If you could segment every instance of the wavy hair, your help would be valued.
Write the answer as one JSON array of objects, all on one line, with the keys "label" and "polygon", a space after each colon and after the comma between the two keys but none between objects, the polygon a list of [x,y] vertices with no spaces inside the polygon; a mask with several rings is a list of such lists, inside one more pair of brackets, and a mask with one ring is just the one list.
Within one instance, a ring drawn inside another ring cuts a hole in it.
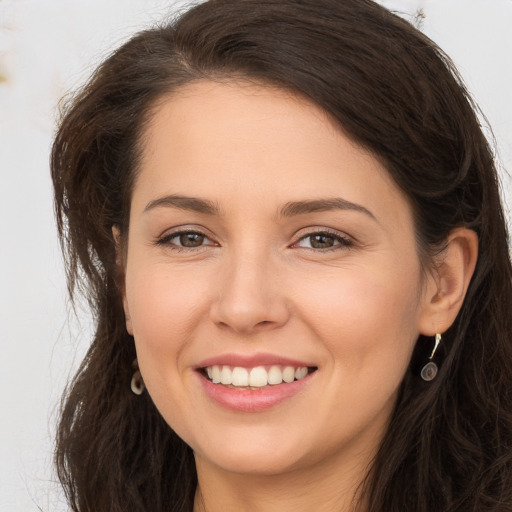
[{"label": "wavy hair", "polygon": [[161,100],[185,84],[201,80],[247,79],[293,91],[324,109],[353,140],[379,158],[413,206],[419,251],[426,263],[455,227],[464,226],[475,231],[480,241],[477,266],[460,313],[444,338],[441,366],[437,379],[427,384],[418,377],[414,367],[431,346],[421,336],[403,382],[391,423],[362,488],[371,512],[510,512],[512,505],[512,274],[505,222],[493,154],[479,124],[476,109],[452,63],[435,44],[408,23],[370,0],[212,0],[194,7],[166,25],[141,32],[115,51],[98,69],[64,111],[50,157],[57,221],[66,261],[70,294],[84,293],[92,307],[97,326],[91,346],[63,399],[56,451],[58,473],[73,511],[147,512],[192,511],[197,479],[192,451],[162,419],[147,393],[137,398],[129,391],[135,345],[126,331],[117,271],[112,225],[127,233],[132,185],[138,169],[144,129]]}]

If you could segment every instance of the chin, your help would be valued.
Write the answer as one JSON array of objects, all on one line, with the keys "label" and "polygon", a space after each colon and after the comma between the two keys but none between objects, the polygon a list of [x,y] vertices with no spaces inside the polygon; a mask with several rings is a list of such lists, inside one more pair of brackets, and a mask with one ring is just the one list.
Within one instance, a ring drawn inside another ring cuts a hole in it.
[{"label": "chin", "polygon": [[227,472],[265,476],[277,475],[291,471],[301,466],[301,461],[307,458],[302,444],[298,438],[294,443],[288,435],[287,442],[283,443],[283,439],[287,436],[282,430],[280,435],[269,441],[267,436],[244,436],[235,440],[231,437],[222,441],[211,439],[206,446],[204,438],[199,448],[194,450],[196,463],[203,463],[216,466]]},{"label": "chin", "polygon": [[271,457],[264,453],[255,453],[250,453],[226,453],[221,455],[217,454],[207,454],[208,457],[195,453],[196,464],[200,464],[205,461],[207,465],[214,465],[226,472],[242,475],[248,475],[265,477],[288,473],[297,469],[301,466],[300,461],[285,455],[273,454]]}]

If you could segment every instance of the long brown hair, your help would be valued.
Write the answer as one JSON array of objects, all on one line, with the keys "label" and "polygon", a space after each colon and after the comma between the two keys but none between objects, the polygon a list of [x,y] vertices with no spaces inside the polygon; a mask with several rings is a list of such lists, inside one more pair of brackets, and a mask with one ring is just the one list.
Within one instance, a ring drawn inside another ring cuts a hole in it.
[{"label": "long brown hair", "polygon": [[192,451],[164,422],[147,394],[137,397],[129,391],[135,352],[133,340],[126,332],[117,277],[112,225],[126,234],[131,190],[140,157],[141,135],[160,98],[193,81],[242,77],[294,91],[323,108],[354,140],[382,161],[413,206],[420,253],[426,262],[454,227],[465,226],[478,233],[480,257],[460,314],[444,337],[440,372],[434,382],[423,382],[414,370],[431,345],[421,337],[404,379],[392,421],[363,487],[371,512],[506,512],[512,511],[512,274],[506,230],[493,155],[479,125],[474,106],[452,63],[435,44],[406,22],[369,0],[212,0],[195,7],[167,25],[139,33],[106,60],[66,109],[54,143],[51,162],[58,227],[65,253],[71,294],[85,292],[96,318],[96,331],[88,353],[64,398],[56,448],[57,469],[73,511],[191,511],[197,481]]}]

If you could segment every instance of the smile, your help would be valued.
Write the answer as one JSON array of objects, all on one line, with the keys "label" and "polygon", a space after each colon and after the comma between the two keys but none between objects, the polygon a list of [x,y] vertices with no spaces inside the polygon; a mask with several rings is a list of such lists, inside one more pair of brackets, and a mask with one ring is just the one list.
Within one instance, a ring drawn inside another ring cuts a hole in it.
[{"label": "smile", "polygon": [[272,409],[281,403],[303,393],[304,388],[309,388],[317,373],[318,367],[309,364],[304,361],[298,361],[270,354],[255,354],[251,356],[245,356],[230,354],[225,354],[204,361],[196,367],[196,373],[199,377],[199,384],[210,401],[223,408],[240,413],[256,413]]},{"label": "smile", "polygon": [[311,372],[315,370],[313,367],[272,365],[273,366],[257,366],[250,368],[239,366],[217,365],[212,365],[202,369],[205,376],[214,384],[219,384],[236,388],[253,389],[257,389],[269,386],[279,385],[283,383],[291,383],[303,379]]}]

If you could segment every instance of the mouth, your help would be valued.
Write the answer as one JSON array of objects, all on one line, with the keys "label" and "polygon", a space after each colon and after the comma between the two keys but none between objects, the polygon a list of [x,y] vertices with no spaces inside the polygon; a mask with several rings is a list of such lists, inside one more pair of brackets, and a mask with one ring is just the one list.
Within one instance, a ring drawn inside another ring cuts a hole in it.
[{"label": "mouth", "polygon": [[305,396],[305,390],[312,387],[318,368],[305,361],[291,359],[280,355],[265,353],[257,353],[249,355],[228,353],[204,360],[195,369],[205,396],[213,403],[225,409],[238,413],[257,413],[273,409],[284,401],[292,400],[296,397]]},{"label": "mouth", "polygon": [[316,371],[318,367],[308,366],[275,365],[247,367],[224,365],[213,365],[204,367],[198,369],[198,372],[211,383],[234,389],[257,390],[264,388],[269,388],[302,380],[312,373]]}]

